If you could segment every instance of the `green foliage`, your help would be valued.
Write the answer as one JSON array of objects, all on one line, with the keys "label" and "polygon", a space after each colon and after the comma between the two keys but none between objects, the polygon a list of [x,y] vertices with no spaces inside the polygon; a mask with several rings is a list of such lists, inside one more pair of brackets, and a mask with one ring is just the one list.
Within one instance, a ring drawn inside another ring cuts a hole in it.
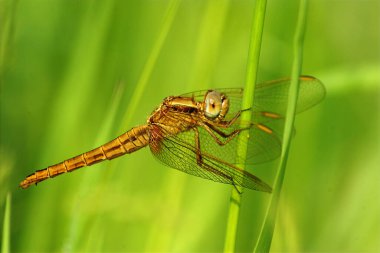
[{"label": "green foliage", "polygon": [[[27,190],[18,189],[17,185],[28,174],[100,145],[134,126],[145,123],[146,118],[164,97],[196,90],[220,87],[243,87],[245,80],[254,2],[218,0],[123,1],[27,0],[0,0],[1,83],[0,100],[0,217],[4,217],[6,193],[11,191],[10,249],[15,252],[100,251],[144,251],[219,252],[223,250],[231,187],[189,176],[164,166],[155,160],[147,149],[49,180]],[[275,251],[379,251],[380,209],[378,183],[380,179],[378,151],[380,147],[379,91],[379,60],[378,1],[327,1],[311,0],[309,7],[303,59],[303,73],[318,77],[326,85],[327,97],[319,106],[297,116],[295,137],[289,155],[271,248]],[[298,2],[269,2],[266,12],[258,82],[290,75],[293,58],[292,46],[298,12]],[[268,202],[268,194],[246,190],[242,198],[236,244],[236,251],[252,251],[259,235]],[[273,182],[277,166],[273,163],[245,168],[267,182]],[[2,232],[2,248],[8,235]],[[10,220],[0,220],[2,228]]]},{"label": "green foliage", "polygon": [[269,252],[275,227],[277,214],[279,211],[278,204],[280,200],[282,187],[285,176],[286,167],[290,148],[291,140],[293,133],[298,95],[299,97],[300,83],[299,78],[302,74],[302,61],[304,37],[306,26],[307,4],[308,4],[307,0],[301,0],[300,4],[298,17],[294,39],[293,48],[294,53],[293,56],[292,79],[289,89],[289,93],[286,117],[285,122],[283,138],[283,143],[279,166],[274,183],[274,189],[266,213],[262,228],[253,252]]},{"label": "green foliage", "polygon": [[[266,0],[258,0],[255,5],[253,16],[248,57],[246,75],[246,80],[244,88],[244,93],[241,110],[248,108],[253,108],[253,102],[255,86],[257,79],[259,65],[260,53],[265,17],[265,13],[267,2]],[[224,252],[235,252],[236,238],[241,202],[241,195],[243,192],[243,187],[233,187],[232,190],[230,200],[229,215],[227,221],[226,234]],[[244,165],[247,155],[247,146],[244,141],[249,138],[249,133],[244,132],[239,135],[239,144],[236,151],[237,155],[240,157],[241,161],[238,161],[238,166],[245,170]],[[252,122],[251,114],[247,113],[240,116],[242,121],[243,122]],[[247,126],[241,125],[242,128]]]},{"label": "green foliage", "polygon": [[2,237],[1,252],[4,253],[9,253],[10,251],[10,234],[11,214],[11,195],[12,194],[8,193],[6,198],[4,216],[3,222]]}]

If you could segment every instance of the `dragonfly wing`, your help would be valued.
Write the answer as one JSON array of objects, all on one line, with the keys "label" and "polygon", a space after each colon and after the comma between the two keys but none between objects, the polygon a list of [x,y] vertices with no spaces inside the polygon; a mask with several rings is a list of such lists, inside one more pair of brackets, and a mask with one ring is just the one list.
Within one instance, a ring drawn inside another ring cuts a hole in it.
[{"label": "dragonfly wing", "polygon": [[[261,83],[256,85],[254,103],[253,113],[262,112],[272,112],[282,116],[284,116],[286,111],[287,106],[288,92],[291,80],[290,78],[285,78]],[[304,111],[312,107],[322,101],[325,96],[326,92],[325,88],[321,81],[316,78],[309,76],[302,76],[299,78],[300,84],[296,112],[299,113]],[[244,90],[241,88],[228,88],[224,89],[214,89],[217,91],[227,95],[231,102],[231,107],[229,111],[233,114],[242,109],[241,104]],[[208,89],[199,91],[183,94],[184,97],[193,97],[198,101],[203,101]]]},{"label": "dragonfly wing", "polygon": [[[284,121],[286,113],[288,101],[288,93],[291,79],[281,79],[259,84],[256,86],[252,120],[255,127],[250,135],[253,140],[250,141],[252,145],[248,145],[247,160],[248,163],[258,163],[262,161],[270,161],[280,156],[281,150],[281,140],[283,135],[284,125]],[[326,91],[324,86],[321,81],[313,77],[307,76],[301,76],[299,80],[300,82],[296,113],[300,113],[316,105],[325,97]],[[293,129],[293,136],[295,133],[295,129]]]},{"label": "dragonfly wing", "polygon": [[[283,135],[284,125],[284,121],[286,113],[288,100],[288,92],[291,80],[287,78],[261,83],[256,86],[254,104],[252,109],[242,113],[252,113],[252,122],[243,125],[253,125],[249,132],[248,146],[246,164],[258,164],[270,161],[279,157],[281,153],[281,140]],[[296,110],[296,113],[300,113],[312,107],[320,102],[325,96],[326,91],[324,85],[316,78],[308,76],[300,76],[300,82],[299,93]],[[243,93],[243,89],[225,89],[218,92],[225,93],[230,100],[231,110],[232,115],[228,115],[228,118],[232,118],[235,113],[241,109],[241,104]],[[231,128],[234,130],[239,128],[242,122],[238,120]],[[236,147],[237,142],[231,142],[232,146]]]},{"label": "dragonfly wing", "polygon": [[[291,80],[288,78],[261,83],[256,86],[254,104],[252,109],[241,113],[252,113],[252,121],[245,124],[252,126],[249,130],[249,139],[244,141],[248,148],[246,162],[246,164],[259,164],[273,160],[279,157],[281,152],[281,140],[283,135],[284,123],[284,119],[286,112],[289,86]],[[316,78],[307,76],[300,76],[300,82],[299,95],[297,105],[296,112],[299,113],[304,111],[319,103],[325,96],[325,89],[322,83]],[[224,145],[218,145],[213,136],[207,131],[200,126],[199,130],[202,149],[206,153],[215,155],[232,164],[236,164],[240,160],[236,154],[238,140],[237,136]],[[217,89],[217,91],[226,95],[229,99],[230,103],[230,107],[224,120],[231,120],[242,108],[243,89],[239,88],[231,88],[229,89]],[[204,90],[185,94],[183,96],[193,97],[196,101],[203,101],[208,90]],[[232,126],[226,129],[218,128],[221,131],[227,134],[239,129],[242,122],[238,119]],[[216,133],[216,137],[222,142],[227,140]]]},{"label": "dragonfly wing", "polygon": [[[253,112],[272,112],[276,114],[284,116],[286,112],[287,108],[288,98],[289,93],[288,93],[291,80],[292,79],[287,78],[261,83],[256,86]],[[324,86],[321,81],[313,77],[307,76],[301,76],[299,80],[300,81],[298,98],[296,110],[296,114],[302,112],[312,107],[320,102],[325,96],[326,91]]]},{"label": "dragonfly wing", "polygon": [[248,148],[247,152],[246,161],[247,164],[259,164],[267,162],[274,160],[280,156],[282,144],[280,139],[278,133],[273,130],[274,129],[273,124],[268,125],[264,125],[262,123],[258,124],[254,124],[250,130],[249,134],[249,138],[247,148]]},{"label": "dragonfly wing", "polygon": [[229,163],[210,153],[206,152],[202,149],[203,144],[202,142],[199,151],[194,145],[196,136],[194,130],[191,130],[175,135],[156,140],[152,140],[151,150],[155,157],[156,157],[166,165],[192,175],[222,183],[236,185],[260,191],[271,192],[271,187],[257,177],[246,171],[240,169],[234,165]]},{"label": "dragonfly wing", "polygon": [[[246,140],[241,140],[243,144],[248,146],[247,156],[245,162],[247,164],[261,164],[276,159],[281,154],[281,142],[276,133],[272,131],[269,127],[273,127],[274,122],[270,122],[273,123],[268,126],[254,124],[248,129],[243,131],[248,131],[249,138]],[[238,135],[234,136],[232,139],[224,138],[216,133],[215,131],[211,130],[214,134],[213,136],[203,127],[199,127],[200,141],[202,150],[205,152],[221,158],[226,161],[232,164],[236,164],[242,161],[238,156],[236,152],[239,139]],[[219,130],[227,134],[231,133],[241,127],[238,123],[226,129],[219,128]],[[219,142],[225,143],[221,146],[214,138],[218,138]]]}]

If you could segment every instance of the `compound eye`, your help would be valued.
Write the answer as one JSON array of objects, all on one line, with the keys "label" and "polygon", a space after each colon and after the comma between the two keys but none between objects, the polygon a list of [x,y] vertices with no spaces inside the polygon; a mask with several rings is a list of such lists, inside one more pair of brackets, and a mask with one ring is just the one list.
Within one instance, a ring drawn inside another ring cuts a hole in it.
[{"label": "compound eye", "polygon": [[205,111],[204,109],[205,116],[212,119],[218,117],[222,109],[222,103],[221,94],[215,91],[211,91],[207,93],[204,103],[205,103]]}]

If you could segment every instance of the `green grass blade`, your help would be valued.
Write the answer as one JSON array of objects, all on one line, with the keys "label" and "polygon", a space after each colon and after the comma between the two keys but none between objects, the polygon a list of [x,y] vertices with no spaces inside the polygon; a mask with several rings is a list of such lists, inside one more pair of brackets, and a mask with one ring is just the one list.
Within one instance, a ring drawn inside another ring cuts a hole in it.
[{"label": "green grass blade", "polygon": [[[77,249],[80,244],[80,237],[86,232],[83,232],[87,229],[86,225],[89,218],[81,212],[78,212],[78,207],[76,206],[71,211],[70,226],[68,234],[66,241],[64,245],[63,251]],[[108,136],[115,121],[117,110],[120,106],[121,98],[123,94],[124,87],[122,83],[119,83],[116,87],[114,93],[112,97],[110,106],[103,123],[99,130],[99,133],[93,146],[95,146],[107,139]],[[86,196],[90,195],[91,191],[99,191],[93,186],[96,181],[97,185],[102,180],[99,173],[90,173],[86,174],[77,190],[76,196],[78,203],[82,199],[86,198]]]},{"label": "green grass blade", "polygon": [[[246,75],[246,81],[242,105],[242,109],[252,108],[253,105],[254,89],[257,77],[262,36],[265,16],[266,4],[266,0],[258,0],[255,7],[252,26],[249,52]],[[241,195],[238,191],[242,192],[242,188],[238,187],[232,189],[230,202],[229,213],[227,224],[225,241],[224,252],[234,252],[235,250],[237,228],[238,224],[241,198]],[[247,150],[247,146],[242,144],[241,140],[248,139],[248,133],[242,133],[239,137],[240,144],[237,149],[238,157],[242,157],[242,161],[238,161],[238,166],[244,169],[244,162]],[[243,122],[250,122],[251,116],[248,112],[241,116]]]},{"label": "green grass blade", "polygon": [[299,13],[296,31],[294,39],[294,59],[292,69],[292,79],[289,90],[288,104],[285,125],[283,140],[283,145],[278,173],[277,173],[274,185],[274,190],[270,200],[263,224],[254,252],[269,252],[274,230],[278,205],[286,167],[293,127],[294,123],[296,106],[299,87],[299,76],[301,73],[302,55],[304,35],[306,24],[307,0],[302,0],[300,3]]},{"label": "green grass blade", "polygon": [[[229,0],[221,1],[210,0],[206,2],[200,21],[198,34],[194,36],[194,44],[195,52],[193,56],[193,68],[189,67],[190,80],[182,91],[191,91],[207,87],[211,84],[212,75],[218,61],[218,51],[222,42],[221,38],[225,28],[231,2]],[[183,215],[183,206],[187,204],[184,200],[186,197],[186,190],[189,186],[187,184],[189,177],[186,175],[179,176],[175,173],[169,173],[162,181],[163,186],[161,191],[163,196],[161,202],[161,207],[170,207],[171,219],[163,219],[167,213],[167,208],[160,208],[156,209],[156,217],[151,223],[151,227],[147,237],[146,243],[145,252],[162,252],[177,251],[176,238],[178,231],[177,229],[171,229],[181,222],[181,215]],[[203,231],[207,229],[207,224],[196,224],[200,227],[198,232],[192,232],[193,238],[203,238]],[[198,196],[198,191],[193,193]],[[217,208],[217,205],[212,206]]]},{"label": "green grass blade", "polygon": [[0,60],[0,77],[2,78],[5,71],[4,69],[7,63],[8,57],[7,59],[10,49],[10,45],[13,34],[14,29],[14,25],[15,13],[17,5],[17,1],[1,0],[0,3]]},{"label": "green grass blade", "polygon": [[9,253],[10,251],[10,237],[11,209],[11,195],[12,194],[8,193],[6,198],[5,209],[3,225],[3,231],[2,242],[1,253]]},{"label": "green grass blade", "polygon": [[[151,52],[146,62],[137,84],[133,95],[127,107],[129,112],[135,112],[143,95],[150,77],[158,58],[166,39],[171,27],[172,27],[174,18],[177,13],[178,7],[181,1],[182,0],[172,0],[169,4],[163,22],[162,27],[156,40],[154,44]],[[129,113],[125,113],[121,125],[124,131],[124,126],[128,125],[130,122],[133,114]]]},{"label": "green grass blade", "polygon": [[[181,0],[171,0],[168,5],[160,28],[156,40],[155,40],[151,51],[145,63],[134,90],[130,97],[131,98],[122,116],[119,132],[125,131],[125,126],[131,126],[131,121],[133,116],[137,110],[145,91],[163,47],[165,45],[166,39],[173,25]],[[82,247],[84,251],[93,251],[103,247],[104,234],[96,232],[105,226],[106,218],[101,215],[97,215],[93,223],[92,229],[91,233],[95,235],[90,239],[95,243],[90,243],[86,242]],[[111,181],[117,172],[119,177],[123,178],[120,172],[110,170],[108,174],[108,181]],[[112,166],[117,167],[117,164],[121,162],[121,160],[117,159],[107,166]]]}]

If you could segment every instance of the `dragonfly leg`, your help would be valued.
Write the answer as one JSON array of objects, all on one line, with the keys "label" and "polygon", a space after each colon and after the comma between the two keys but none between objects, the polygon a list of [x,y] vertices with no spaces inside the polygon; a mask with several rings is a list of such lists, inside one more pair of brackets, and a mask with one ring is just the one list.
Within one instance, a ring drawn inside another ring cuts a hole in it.
[{"label": "dragonfly leg", "polygon": [[235,183],[232,176],[228,175],[217,169],[203,162],[201,151],[199,136],[199,132],[197,128],[194,128],[195,136],[195,142],[196,154],[197,164],[202,168],[214,174],[225,178],[230,181],[231,184],[235,186]]},{"label": "dragonfly leg", "polygon": [[[248,130],[251,128],[249,127],[238,129],[235,130],[230,133],[225,133],[213,125],[207,123],[203,125],[202,126],[220,146],[226,145],[228,143],[238,135],[241,131]],[[222,141],[218,138],[214,132],[215,132],[220,136],[224,138],[226,138],[226,140]]]},{"label": "dragonfly leg", "polygon": [[206,125],[221,136],[221,137],[226,138],[231,137],[229,136],[234,136],[240,133],[241,131],[248,130],[251,128],[252,124],[251,125],[251,126],[238,129],[236,129],[233,131],[229,133],[226,133],[217,128],[216,126],[208,123],[206,123]]},{"label": "dragonfly leg", "polygon": [[229,128],[232,124],[234,124],[239,117],[240,117],[241,113],[242,113],[246,111],[250,111],[252,109],[250,108],[247,109],[239,110],[234,116],[231,120],[227,121],[213,122],[213,123],[219,127],[225,128]]},{"label": "dragonfly leg", "polygon": [[233,185],[235,189],[239,195],[242,195],[243,191],[238,188],[238,184],[237,186],[234,182]]},{"label": "dragonfly leg", "polygon": [[200,147],[199,133],[198,129],[194,128],[195,136],[195,143],[196,153],[196,157],[198,165],[200,165],[200,167],[202,163],[202,159]]},{"label": "dragonfly leg", "polygon": [[271,192],[271,187],[257,177],[250,173],[234,165],[222,160],[215,157],[210,154],[202,154],[201,149],[201,145],[199,137],[199,130],[195,127],[191,129],[195,132],[194,138],[195,137],[194,145],[195,151],[193,148],[192,150],[196,155],[197,166],[202,169],[219,177],[225,179],[221,181],[214,179],[207,175],[207,173],[203,174],[201,177],[230,184],[234,186],[238,193],[241,194],[243,190],[238,187],[245,187],[261,191]]},{"label": "dragonfly leg", "polygon": [[[227,144],[228,143],[239,134],[241,130],[235,130],[232,132],[228,134],[227,134],[223,132],[211,125],[205,124],[201,126],[211,135],[211,137],[221,146],[223,146]],[[219,134],[222,137],[227,139],[225,140],[221,140],[216,136],[215,132]]]}]

